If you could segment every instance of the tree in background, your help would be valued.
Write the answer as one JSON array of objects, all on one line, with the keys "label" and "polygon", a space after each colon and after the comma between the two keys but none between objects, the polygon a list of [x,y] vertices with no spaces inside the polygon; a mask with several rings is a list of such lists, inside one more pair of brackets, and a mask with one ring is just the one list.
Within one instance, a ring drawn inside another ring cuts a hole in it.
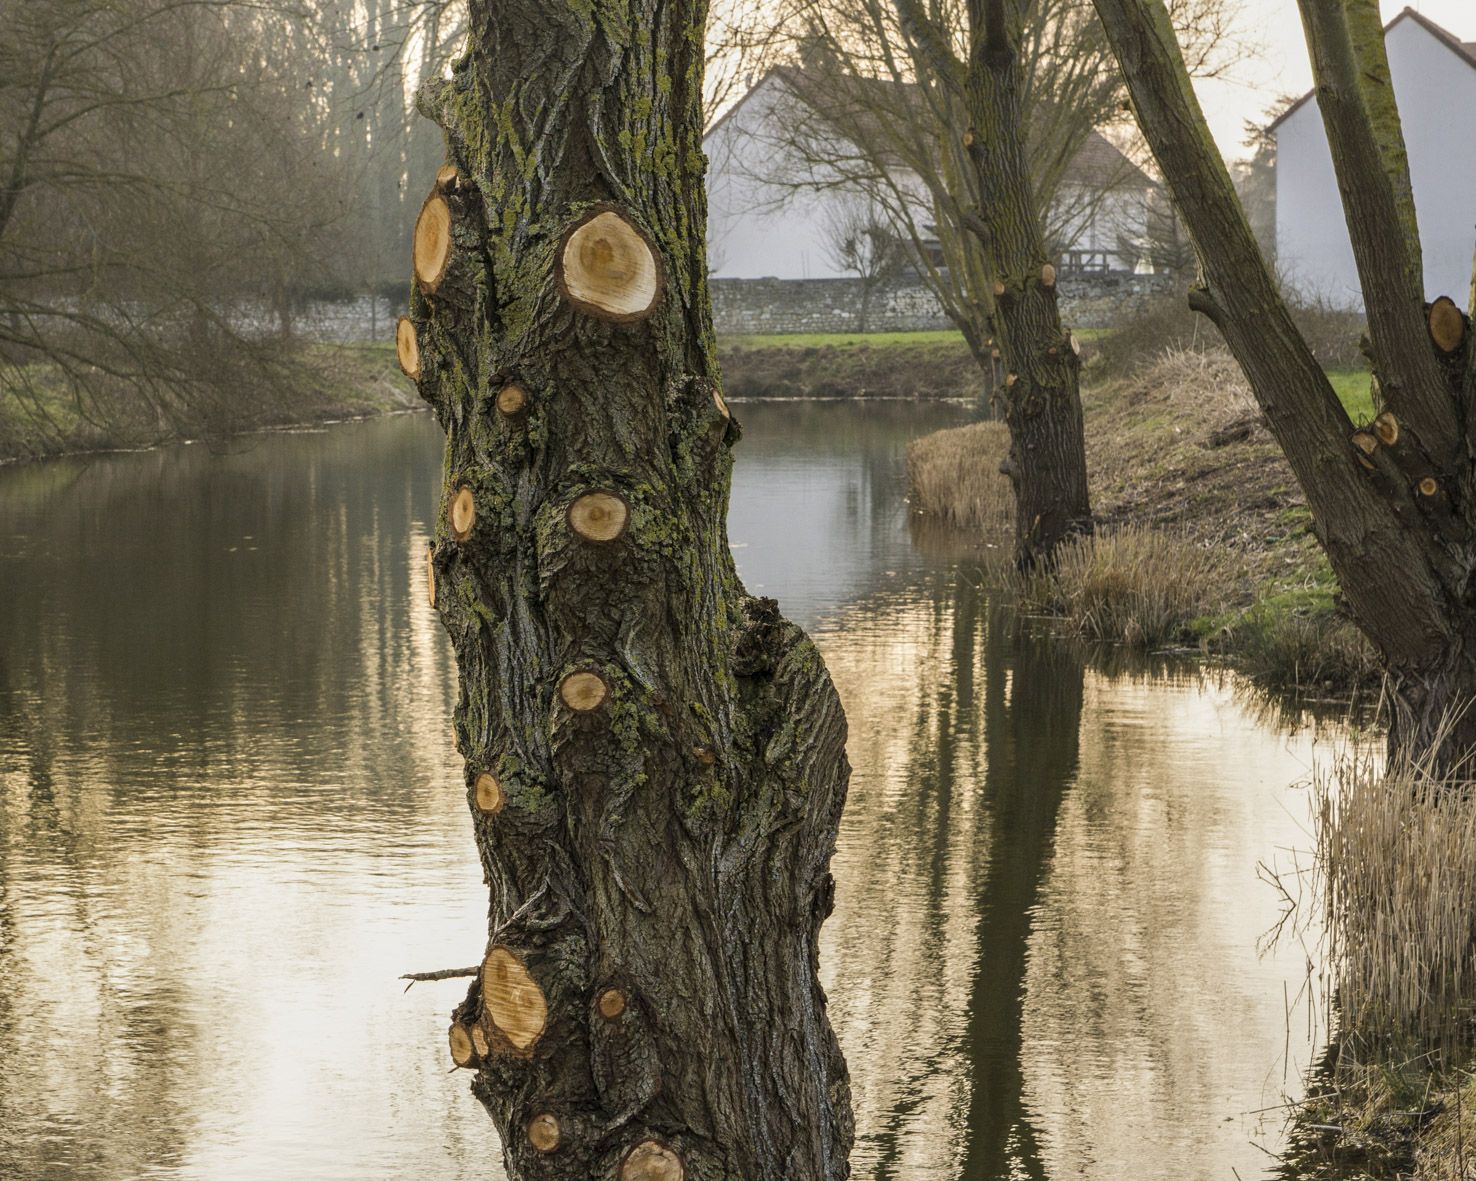
[{"label": "tree in background", "polygon": [[[1055,303],[1058,253],[1107,205],[1122,201],[1122,183],[1136,172],[1125,157],[1106,149],[1118,166],[1095,170],[1087,184],[1076,166],[1096,128],[1117,120],[1123,93],[1099,26],[1079,0],[1027,0],[1019,5],[967,0],[798,0],[786,19],[797,30],[803,67],[783,75],[793,96],[776,122],[772,181],[798,191],[839,190],[858,193],[885,213],[897,235],[909,243],[917,272],[964,335],[988,382],[1001,360],[1007,377],[991,394],[1012,431],[1008,465],[1017,500],[1017,556],[1025,566],[1048,557],[1061,539],[1091,528],[1074,338],[1063,327]],[[1181,26],[1199,51],[1196,63],[1202,73],[1218,72],[1241,51],[1225,31],[1232,8],[1223,0],[1182,0],[1176,5]],[[1124,221],[1136,212],[1126,208],[1113,216]]]},{"label": "tree in background", "polygon": [[289,397],[304,374],[290,334],[289,293],[341,254],[334,230],[343,200],[342,176],[304,113],[289,72],[266,50],[273,17],[265,12],[172,0],[25,0],[8,16],[0,48],[0,348],[0,396],[18,402],[35,421],[65,437],[81,423],[130,424],[136,438],[184,432],[211,434],[230,429],[245,408]]},{"label": "tree in background", "polygon": [[839,270],[855,273],[861,285],[862,299],[857,329],[861,332],[867,332],[871,300],[878,286],[904,272],[910,260],[909,252],[883,212],[863,200],[852,199],[832,210],[825,227],[825,244],[830,261]]},{"label": "tree in background", "polygon": [[1371,425],[1354,425],[1288,311],[1205,122],[1162,0],[1094,0],[1130,90],[1136,115],[1197,247],[1201,274],[1190,303],[1217,324],[1255,392],[1264,416],[1299,480],[1352,617],[1381,653],[1388,675],[1391,751],[1426,757],[1446,771],[1467,768],[1476,738],[1476,610],[1470,593],[1476,571],[1476,448],[1469,430],[1476,393],[1476,351],[1471,348],[1469,318],[1451,297],[1425,303],[1422,258],[1405,151],[1376,0],[1298,0],[1368,316],[1369,353],[1383,408]]},{"label": "tree in background", "polygon": [[749,596],[738,581],[725,531],[734,426],[719,388],[706,279],[701,0],[472,0],[467,54],[419,100],[445,131],[449,156],[421,210],[414,234],[415,295],[398,333],[400,359],[447,432],[445,481],[430,563],[432,596],[455,648],[461,683],[454,720],[481,861],[491,890],[484,960],[449,1032],[454,1061],[478,1069],[473,1089],[498,1124],[511,1178],[642,1181],[841,1181],[853,1135],[846,1073],[817,977],[818,931],[832,904],[831,858],[848,776],[841,705],[815,646],[766,599]]}]

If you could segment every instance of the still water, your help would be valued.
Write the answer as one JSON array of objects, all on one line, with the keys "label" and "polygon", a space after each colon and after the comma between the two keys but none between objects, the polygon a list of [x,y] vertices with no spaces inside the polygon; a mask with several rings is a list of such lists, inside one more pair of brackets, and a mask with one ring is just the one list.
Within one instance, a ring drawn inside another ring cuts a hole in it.
[{"label": "still water", "polygon": [[[249,440],[227,455],[190,447],[0,471],[0,1177],[19,1181],[501,1179],[497,1139],[460,1073],[448,1073],[444,1028],[462,982],[402,987],[399,973],[468,965],[481,957],[485,902],[449,726],[455,674],[448,644],[424,599],[421,556],[434,513],[441,452],[434,422],[416,415]],[[822,976],[853,1076],[858,1129],[854,1174],[870,1181],[990,1181],[1015,1177],[1143,1181],[1265,1177],[1279,1143],[1281,1104],[1320,1044],[1300,942],[1259,949],[1280,910],[1257,865],[1289,869],[1309,843],[1302,781],[1317,754],[1312,737],[1271,729],[1232,687],[1185,672],[1108,674],[1063,643],[1029,637],[978,586],[977,563],[909,526],[901,471],[906,439],[966,417],[949,406],[755,403],[738,408],[744,426],[730,528],[743,577],[815,632],[849,711],[854,778],[836,860],[837,910],[825,930]]]}]

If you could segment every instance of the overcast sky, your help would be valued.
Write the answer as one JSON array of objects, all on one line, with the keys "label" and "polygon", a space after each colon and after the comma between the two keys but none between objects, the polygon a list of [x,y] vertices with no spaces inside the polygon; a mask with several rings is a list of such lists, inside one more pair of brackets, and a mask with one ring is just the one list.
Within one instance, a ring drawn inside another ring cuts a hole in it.
[{"label": "overcast sky", "polygon": [[[1201,100],[1222,151],[1231,159],[1244,156],[1242,126],[1246,119],[1260,120],[1264,110],[1283,94],[1301,95],[1311,88],[1311,74],[1296,0],[1240,0],[1244,11],[1242,22],[1245,36],[1261,44],[1261,58],[1238,68],[1236,81],[1205,82],[1200,87]],[[1387,22],[1409,6],[1466,41],[1476,41],[1476,0],[1382,0],[1382,11]]]}]

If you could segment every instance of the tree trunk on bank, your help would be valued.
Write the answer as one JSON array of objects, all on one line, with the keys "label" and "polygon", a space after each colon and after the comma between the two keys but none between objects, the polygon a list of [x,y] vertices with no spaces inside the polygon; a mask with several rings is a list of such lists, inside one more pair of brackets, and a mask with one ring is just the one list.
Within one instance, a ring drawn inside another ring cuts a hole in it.
[{"label": "tree trunk on bank", "polygon": [[1046,254],[1040,216],[1026,162],[1019,65],[1007,26],[1003,0],[970,4],[976,15],[965,85],[966,104],[972,124],[963,138],[976,170],[980,207],[970,221],[995,269],[993,333],[1007,374],[994,393],[1010,433],[1010,452],[1005,466],[1016,496],[1016,559],[1023,568],[1050,561],[1060,541],[1093,531],[1086,467],[1083,416],[1079,391],[1079,352],[1072,335],[1062,327],[1057,301],[1056,268]]},{"label": "tree trunk on bank", "polygon": [[1374,0],[1301,0],[1322,109],[1369,316],[1369,348],[1384,407],[1376,422],[1356,429],[1295,325],[1263,258],[1196,100],[1162,0],[1094,0],[1127,82],[1138,119],[1197,247],[1202,277],[1189,302],[1216,323],[1246,375],[1268,424],[1298,477],[1351,616],[1381,653],[1388,673],[1390,753],[1428,759],[1440,774],[1458,771],[1476,746],[1476,417],[1476,361],[1468,318],[1447,298],[1425,306],[1419,244],[1408,203],[1408,175]]},{"label": "tree trunk on bank", "polygon": [[400,357],[447,432],[442,511],[431,556],[432,598],[454,643],[462,688],[454,719],[478,848],[491,892],[488,939],[481,973],[453,1017],[452,1046],[478,1071],[472,1088],[498,1125],[511,1178],[641,1181],[835,1181],[846,1176],[853,1132],[847,1077],[817,978],[817,933],[833,902],[829,867],[849,772],[841,707],[817,650],[767,599],[748,597],[737,578],[725,534],[732,446],[739,436],[719,391],[705,275],[701,83],[705,5],[698,0],[619,0],[595,6],[568,0],[472,0],[468,55],[421,95],[421,108],[445,129],[450,159],[417,224],[414,299]]}]

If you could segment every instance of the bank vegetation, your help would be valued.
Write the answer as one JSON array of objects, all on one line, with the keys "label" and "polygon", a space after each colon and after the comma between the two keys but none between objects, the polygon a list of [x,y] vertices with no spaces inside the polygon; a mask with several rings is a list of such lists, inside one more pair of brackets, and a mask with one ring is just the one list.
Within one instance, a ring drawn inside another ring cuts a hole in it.
[{"label": "bank vegetation", "polygon": [[[1288,466],[1266,428],[1233,359],[1219,349],[1169,312],[1153,338],[1143,323],[1125,324],[1122,342],[1112,333],[1098,345],[1083,392],[1089,470],[1098,511],[1098,532],[1065,546],[1054,571],[1019,581],[1023,611],[1052,618],[1087,639],[1154,649],[1194,649],[1223,658],[1266,689],[1348,697],[1375,693],[1380,679],[1372,650],[1340,608],[1333,576],[1311,530],[1311,516]],[[986,421],[917,439],[908,451],[908,469],[915,509],[977,533],[983,544],[998,544],[1012,520],[1009,480],[1000,471],[1008,446],[1000,426]],[[1328,330],[1327,352],[1353,416],[1372,417],[1366,377],[1355,369],[1357,355],[1333,342],[1358,336],[1343,327]],[[1158,350],[1140,351],[1156,338]],[[1149,360],[1133,365],[1132,353]]]}]

